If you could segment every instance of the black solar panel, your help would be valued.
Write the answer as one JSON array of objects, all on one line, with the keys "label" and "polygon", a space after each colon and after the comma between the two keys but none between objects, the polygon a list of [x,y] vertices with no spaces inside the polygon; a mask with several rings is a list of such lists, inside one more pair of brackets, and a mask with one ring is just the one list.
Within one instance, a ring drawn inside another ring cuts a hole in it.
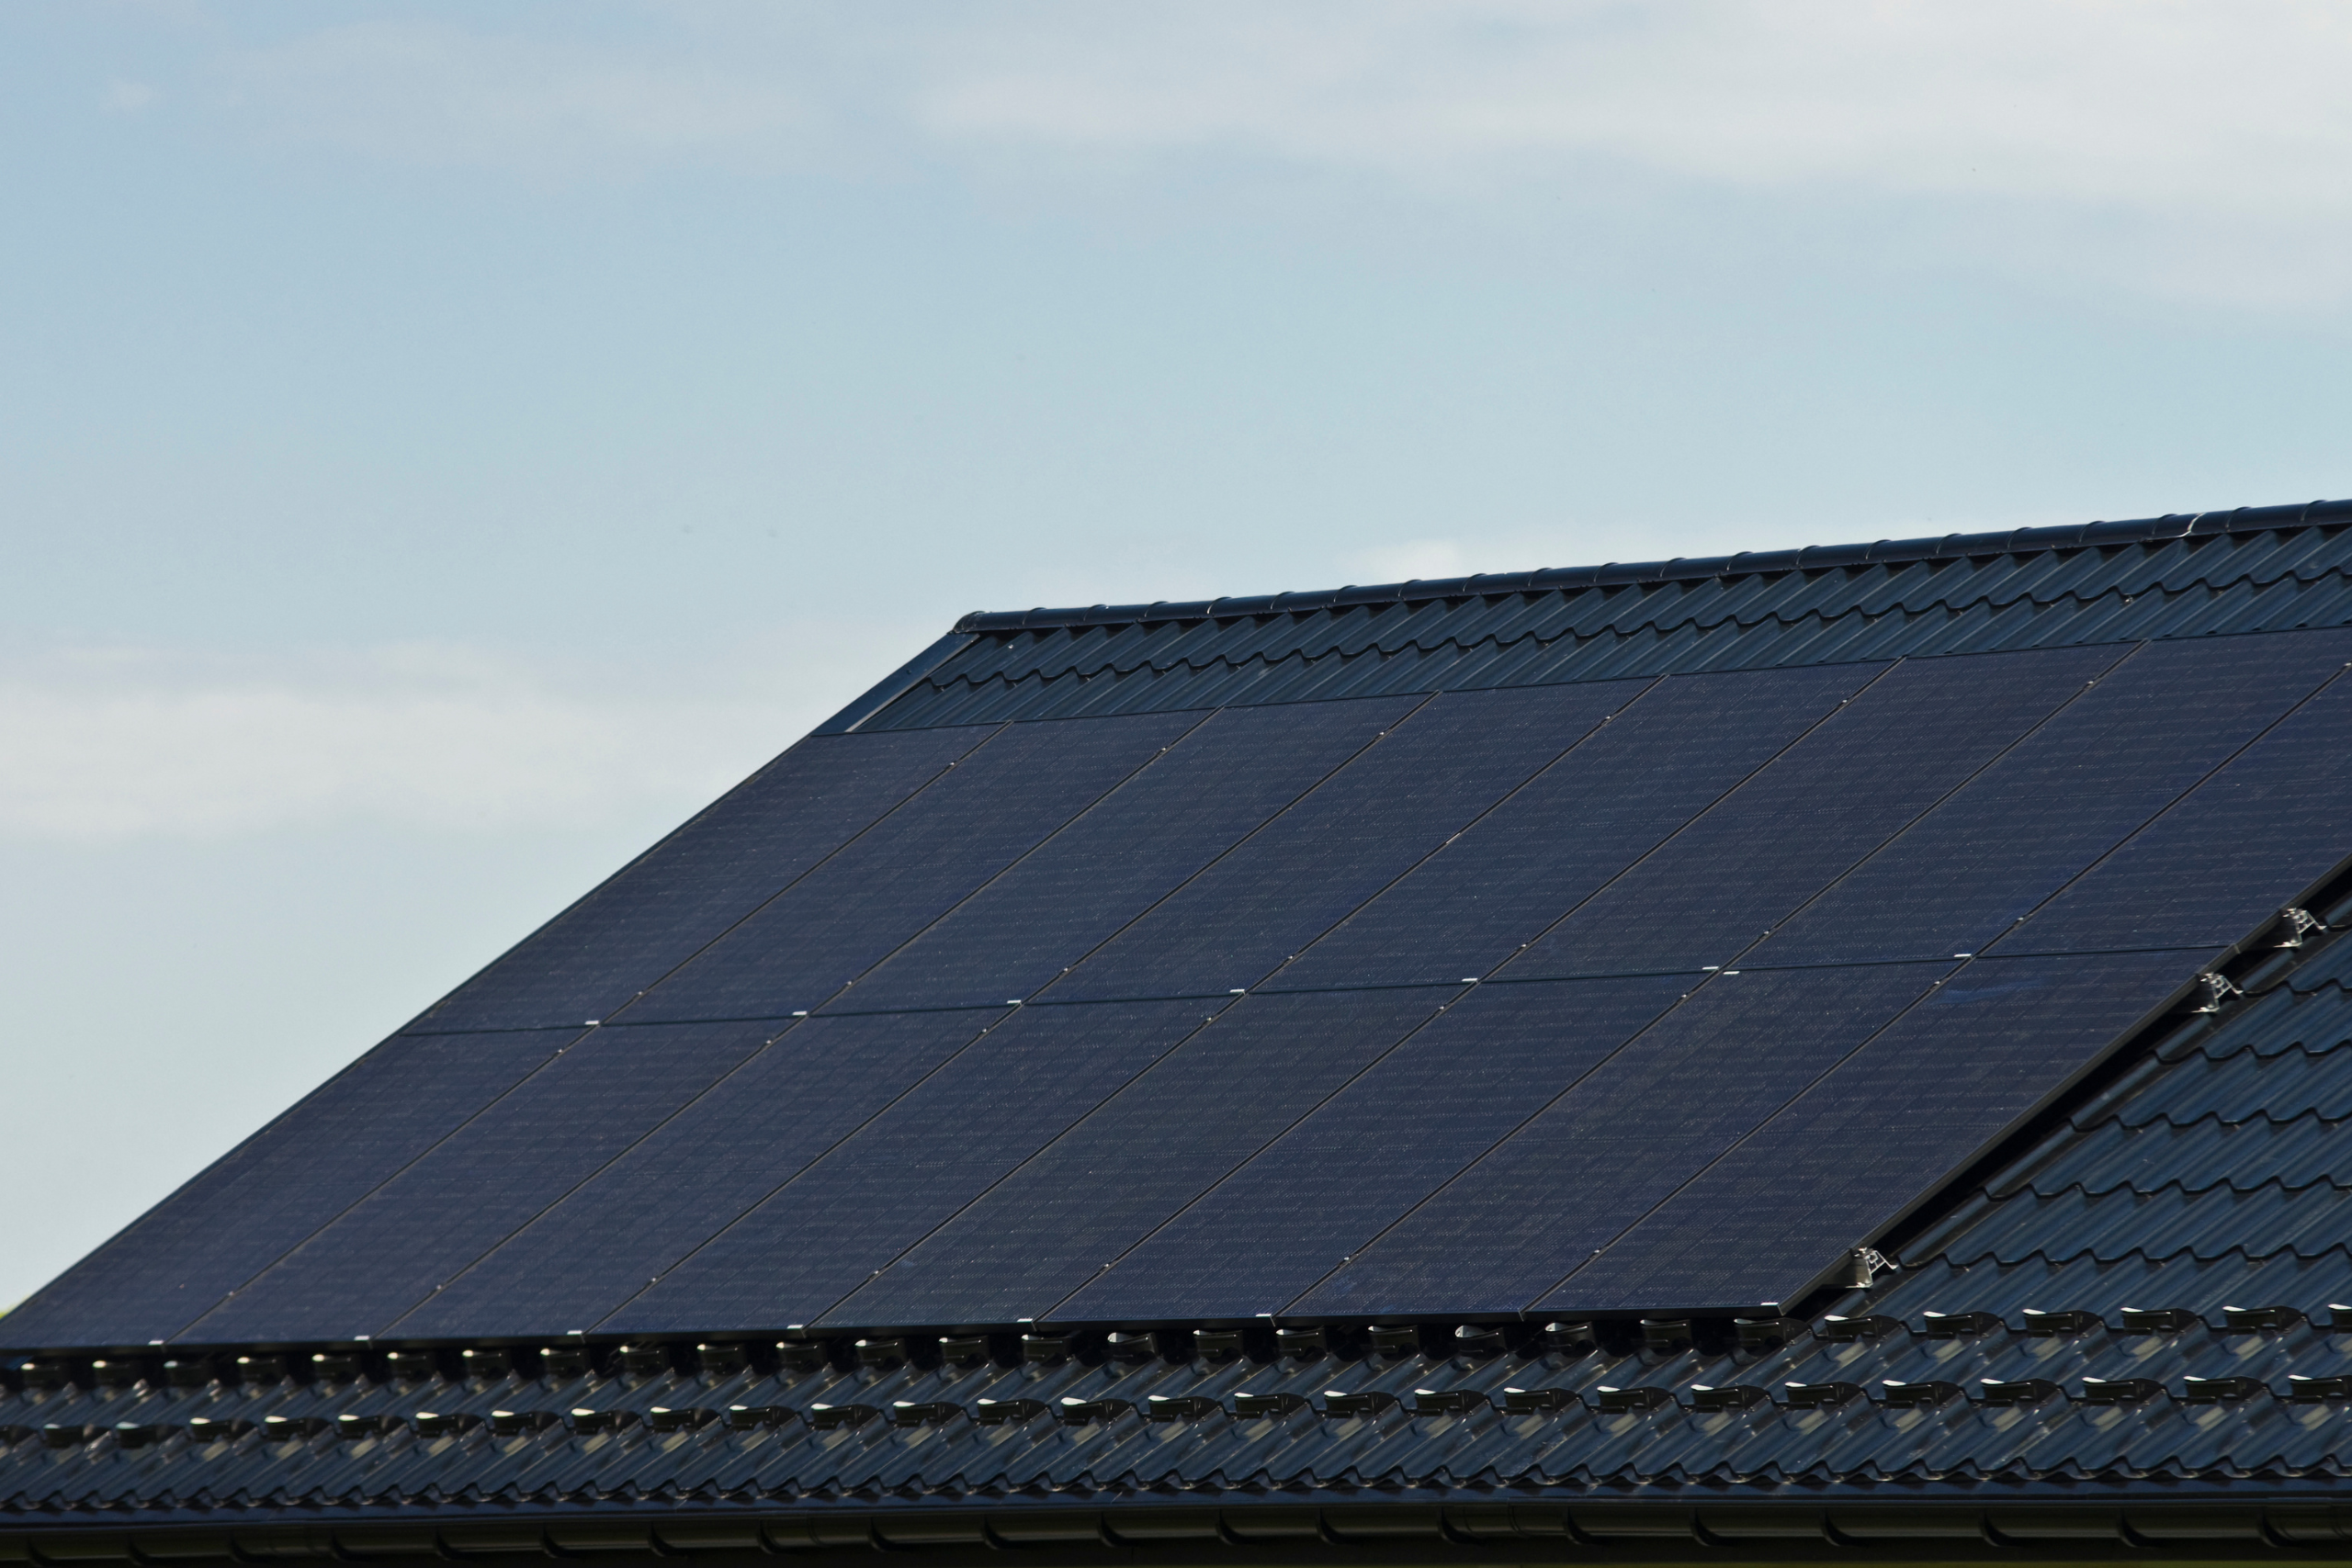
[{"label": "black solar panel", "polygon": [[1304,794],[1428,698],[1416,696],[1223,710],[1190,732],[1164,756],[884,964],[831,1007],[856,1010],[982,1003],[1031,996]]},{"label": "black solar panel", "polygon": [[633,1334],[687,1331],[712,1322],[775,1324],[812,1321],[1001,1180],[1202,1026],[1204,1009],[1193,1000],[1029,1007],[1015,1012],[784,1185],[598,1327]]},{"label": "black solar panel", "polygon": [[1400,1044],[1057,1310],[1065,1318],[1112,1321],[1174,1315],[1241,1318],[1281,1310],[1525,1122],[1531,1112],[1589,1072],[1676,1000],[1686,981],[1654,977],[1480,986]]},{"label": "black solar panel", "polygon": [[1940,957],[1982,949],[2252,739],[2352,656],[2352,635],[2327,631],[2146,645],[2100,680],[2098,684],[1787,922],[1749,956],[1756,964]]},{"label": "black solar panel", "polygon": [[[1453,988],[1398,988],[1251,998],[1231,1004],[1174,1051],[829,1313],[826,1321],[863,1325],[990,1322],[1045,1316],[1156,1227],[1161,1225],[1434,1013]],[[1221,1269],[1223,1259],[1204,1259],[1204,1268]]]},{"label": "black solar panel", "polygon": [[355,1321],[379,1332],[762,1046],[771,1026],[738,1022],[594,1030],[473,1118],[184,1332],[197,1340],[348,1337]]},{"label": "black solar panel", "polygon": [[2127,650],[2111,645],[1909,661],[1888,671],[1838,712],[1545,934],[1502,972],[1511,978],[1686,969],[1736,962],[1762,935],[2067,702]]},{"label": "black solar panel", "polygon": [[975,1039],[1004,1009],[812,1019],[797,1023],[396,1324],[400,1333],[417,1336],[517,1334],[594,1326],[739,1215],[744,1213]]},{"label": "black solar panel", "polygon": [[2346,811],[2347,758],[2352,758],[2352,680],[2338,675],[2174,807],[2080,878],[1997,945],[1994,952],[2075,952],[2118,948],[2223,944],[2239,939],[2352,854],[2352,811]]},{"label": "black solar panel", "polygon": [[656,981],[989,737],[992,727],[968,726],[944,729],[808,739],[782,755],[441,1001],[413,1027],[442,1031],[578,1024],[605,1015]]},{"label": "black solar panel", "polygon": [[1350,1262],[1299,1296],[1288,1310],[1310,1314],[1374,1314],[1402,1310],[1511,1314],[1526,1308],[1883,1028],[1953,966],[1946,964],[1752,972],[1714,977],[1551,1103],[1521,1102],[1529,1120],[1508,1139],[1365,1243]]},{"label": "black solar panel", "polygon": [[1488,973],[1564,913],[1783,750],[1887,666],[1848,665],[1771,671],[1665,678],[1536,779],[1314,946],[1268,984],[1274,989],[1447,980]]},{"label": "black solar panel", "polygon": [[1976,961],[1721,1159],[1692,1175],[1673,1196],[1535,1304],[1543,1312],[1613,1311],[1669,1298],[1690,1306],[1746,1307],[1789,1302],[1816,1276],[2052,1094],[2198,971],[2203,954],[2177,952]]},{"label": "black solar panel", "polygon": [[1046,839],[1202,721],[1195,713],[1011,725],[966,756],[928,788],[805,875],[627,1010],[630,1021],[776,1017],[815,1008]]},{"label": "black solar panel", "polygon": [[1253,985],[1485,812],[1649,684],[1625,682],[1447,694],[1434,698],[1056,984],[1050,995],[1057,1001],[1224,993]]},{"label": "black solar panel", "polygon": [[408,1164],[580,1035],[576,1029],[394,1037],[368,1054],[8,1314],[7,1329],[19,1344],[79,1342],[137,1344],[171,1337]]}]

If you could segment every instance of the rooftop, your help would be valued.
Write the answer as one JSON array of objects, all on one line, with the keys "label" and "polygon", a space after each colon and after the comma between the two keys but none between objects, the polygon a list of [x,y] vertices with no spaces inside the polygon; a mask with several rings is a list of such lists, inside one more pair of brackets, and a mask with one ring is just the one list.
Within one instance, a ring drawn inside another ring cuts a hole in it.
[{"label": "rooftop", "polygon": [[15,1311],[0,1430],[0,1559],[868,1551],[1271,1555],[1514,1553],[2256,1552],[2334,1544],[2352,1352],[2340,1122],[2352,1110],[2351,814],[2352,503],[1202,604],[977,615]]}]

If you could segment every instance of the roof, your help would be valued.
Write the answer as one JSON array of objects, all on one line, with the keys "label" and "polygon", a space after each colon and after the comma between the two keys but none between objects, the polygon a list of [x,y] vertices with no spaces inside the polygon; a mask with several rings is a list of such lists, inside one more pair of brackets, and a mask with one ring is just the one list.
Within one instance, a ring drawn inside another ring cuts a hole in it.
[{"label": "roof", "polygon": [[2352,1342],[2335,1126],[2352,1107],[2345,741],[2352,507],[2330,505],[1857,549],[1172,606],[968,617],[955,634],[477,976],[16,1312],[0,1482],[0,1549],[99,1554],[100,1525],[179,1529],[192,1553],[279,1550],[299,1525],[346,1555],[411,1556],[480,1546],[738,1551],[856,1542],[1209,1541],[1633,1542],[1672,1540],[2329,1539]]}]

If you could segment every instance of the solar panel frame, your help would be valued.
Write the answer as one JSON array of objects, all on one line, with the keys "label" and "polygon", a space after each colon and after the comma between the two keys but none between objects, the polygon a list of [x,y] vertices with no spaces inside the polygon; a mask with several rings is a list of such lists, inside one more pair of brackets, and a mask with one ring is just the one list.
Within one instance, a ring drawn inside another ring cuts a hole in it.
[{"label": "solar panel frame", "polygon": [[1054,1000],[1089,1001],[1159,996],[1220,995],[1256,984],[1475,821],[1647,688],[1645,681],[1441,694],[1423,705],[1052,985]]},{"label": "solar panel frame", "polygon": [[1021,860],[1204,721],[1206,714],[1195,712],[1010,724],[958,760],[928,787],[810,870],[647,992],[626,1010],[630,1022],[786,1016],[816,1009]]},{"label": "solar panel frame", "polygon": [[[2352,681],[2339,671],[2180,799],[2053,897],[2045,906],[1986,949],[2010,954],[2227,944],[2240,939],[2352,859],[2352,783],[2341,761],[2352,752]],[[2249,831],[2259,811],[2260,832]]]},{"label": "solar panel frame", "polygon": [[775,1029],[765,1021],[602,1027],[587,1032],[192,1325],[189,1335],[212,1340],[336,1339],[379,1333],[762,1048]]},{"label": "solar panel frame", "polygon": [[[1450,1005],[1115,1261],[1117,1267],[1055,1309],[1057,1318],[1108,1322],[1170,1317],[1244,1318],[1283,1310],[1390,1224],[1518,1129],[1530,1112],[1590,1072],[1676,1002],[1688,982],[1679,976],[1647,976],[1481,986]],[[1200,1267],[1204,1257],[1223,1261],[1214,1273]]]},{"label": "solar panel frame", "polygon": [[2330,630],[2142,646],[2100,678],[2098,684],[1772,931],[1745,960],[1751,964],[1862,962],[1935,958],[1983,950],[2218,768],[2352,658],[2352,632]]},{"label": "solar panel frame", "polygon": [[1750,1308],[1792,1302],[1852,1248],[1865,1243],[2076,1080],[2177,995],[2212,956],[2211,949],[1983,959],[1962,965],[1928,998],[1630,1227],[1621,1238],[1532,1303],[1537,1312],[1609,1311],[1670,1299],[1679,1307]]},{"label": "solar panel frame", "polygon": [[712,1323],[772,1324],[811,1323],[1186,1040],[1203,1023],[1203,1009],[1192,1000],[1027,1006],[1011,1013],[696,1249],[598,1327],[610,1333],[650,1334],[692,1331]]},{"label": "solar panel frame", "polygon": [[2112,645],[1905,660],[1548,929],[1498,973],[1507,977],[1568,977],[1576,975],[1688,970],[1736,963],[1767,934],[2080,695],[2129,649]]},{"label": "solar panel frame", "polygon": [[826,1005],[832,1011],[973,1005],[1034,995],[1223,855],[1430,698],[1417,695],[1222,710],[1022,861]]},{"label": "solar panel frame", "polygon": [[998,1008],[809,1019],[794,1024],[392,1325],[401,1334],[427,1337],[539,1333],[559,1320],[568,1328],[594,1328],[719,1233],[981,1035],[1007,1010]]},{"label": "solar panel frame", "polygon": [[580,1036],[573,1029],[393,1036],[346,1067],[6,1314],[16,1342],[144,1344],[178,1338],[224,1298],[262,1273],[293,1247],[343,1213]]},{"label": "solar panel frame", "polygon": [[1492,972],[1565,913],[1780,753],[1890,666],[1874,664],[1666,677],[1454,840],[1393,885],[1264,983],[1264,989],[1287,991],[1377,984],[1444,983]]},{"label": "solar panel frame", "polygon": [[1225,1004],[1186,1041],[817,1321],[862,1325],[1044,1319],[1116,1257],[1263,1146],[1433,1013],[1458,987],[1402,987],[1379,990],[1252,996]]},{"label": "solar panel frame", "polygon": [[1603,1249],[1643,1213],[1762,1123],[1919,999],[1951,964],[1790,969],[1691,978],[1689,994],[1549,1100],[1532,1104],[1520,1126],[1363,1245],[1349,1261],[1283,1305],[1290,1314],[1352,1315],[1402,1312],[1515,1313],[1524,1310],[1577,1264]]},{"label": "solar panel frame", "polygon": [[939,775],[949,764],[994,734],[997,725],[983,725],[805,739],[669,835],[439,1001],[408,1027],[413,1032],[575,1025],[613,1012]]}]

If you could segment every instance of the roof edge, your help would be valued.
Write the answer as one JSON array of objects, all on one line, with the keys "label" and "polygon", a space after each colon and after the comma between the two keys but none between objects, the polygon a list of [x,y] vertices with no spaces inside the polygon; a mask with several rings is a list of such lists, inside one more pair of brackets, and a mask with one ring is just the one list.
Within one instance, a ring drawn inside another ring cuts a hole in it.
[{"label": "roof edge", "polygon": [[954,628],[967,635],[1086,626],[1239,618],[1284,614],[1302,615],[1364,605],[1423,603],[1446,599],[1700,580],[2143,543],[2196,536],[2246,534],[2352,521],[2352,499],[2117,521],[2104,521],[1890,541],[1817,546],[1796,549],[1502,573],[1199,601],[969,613]]}]

